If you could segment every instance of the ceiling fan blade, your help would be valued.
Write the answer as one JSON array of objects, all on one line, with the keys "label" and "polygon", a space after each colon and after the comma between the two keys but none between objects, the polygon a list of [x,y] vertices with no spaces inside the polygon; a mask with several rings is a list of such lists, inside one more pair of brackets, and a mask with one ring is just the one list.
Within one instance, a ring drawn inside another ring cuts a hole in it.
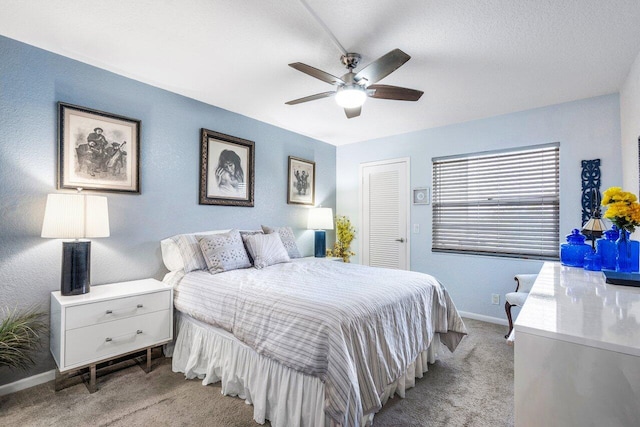
[{"label": "ceiling fan blade", "polygon": [[335,95],[335,91],[328,91],[330,92],[325,92],[312,95],[297,99],[286,102],[285,104],[289,105],[293,105],[305,102],[311,101],[328,97],[333,96]]},{"label": "ceiling fan blade", "polygon": [[347,84],[340,78],[332,75],[326,72],[310,66],[299,62],[293,63],[287,65],[295,69],[318,79],[333,85],[342,85]]},{"label": "ceiling fan blade", "polygon": [[[373,98],[394,100],[413,101],[418,101],[423,94],[422,91],[407,88],[388,85],[371,85],[367,87],[367,92],[372,94],[368,95]],[[373,89],[373,93],[369,92]]]},{"label": "ceiling fan blade", "polygon": [[364,79],[368,85],[374,84],[396,70],[411,58],[410,56],[399,49],[394,49],[368,65],[357,73],[354,78],[357,83]]},{"label": "ceiling fan blade", "polygon": [[348,119],[353,118],[360,116],[361,112],[361,105],[360,107],[348,108],[344,108],[345,113]]}]

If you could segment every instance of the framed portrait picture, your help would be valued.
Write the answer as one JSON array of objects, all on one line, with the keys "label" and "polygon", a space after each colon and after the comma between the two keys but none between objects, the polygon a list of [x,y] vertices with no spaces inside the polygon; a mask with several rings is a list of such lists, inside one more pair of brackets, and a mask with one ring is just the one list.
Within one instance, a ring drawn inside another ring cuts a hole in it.
[{"label": "framed portrait picture", "polygon": [[315,162],[294,157],[289,156],[288,161],[288,173],[287,204],[314,205],[315,201]]},{"label": "framed portrait picture", "polygon": [[58,102],[59,113],[58,170],[57,189],[72,189],[81,188],[89,190],[136,193],[140,193],[139,167],[140,163],[140,138],[141,122],[138,120],[74,105]]},{"label": "framed portrait picture", "polygon": [[206,205],[222,205],[254,207],[254,142],[205,129],[201,129],[200,188],[200,194],[199,203]]}]

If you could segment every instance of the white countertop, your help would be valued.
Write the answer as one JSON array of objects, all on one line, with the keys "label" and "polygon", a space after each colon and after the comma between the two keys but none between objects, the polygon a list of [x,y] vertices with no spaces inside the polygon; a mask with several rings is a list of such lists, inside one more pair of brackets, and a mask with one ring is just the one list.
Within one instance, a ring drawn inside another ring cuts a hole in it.
[{"label": "white countertop", "polygon": [[523,332],[632,355],[640,356],[640,288],[606,284],[603,273],[587,271],[579,268],[561,266],[560,263],[546,262],[543,267],[514,325],[516,341],[518,332]]}]

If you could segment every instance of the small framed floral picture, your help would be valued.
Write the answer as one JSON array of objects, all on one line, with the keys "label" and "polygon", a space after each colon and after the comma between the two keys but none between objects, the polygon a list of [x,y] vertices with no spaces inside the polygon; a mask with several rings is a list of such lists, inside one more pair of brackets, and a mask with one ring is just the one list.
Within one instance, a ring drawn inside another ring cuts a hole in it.
[{"label": "small framed floral picture", "polygon": [[311,205],[315,205],[315,162],[294,157],[289,155],[288,168],[287,203],[290,204]]}]

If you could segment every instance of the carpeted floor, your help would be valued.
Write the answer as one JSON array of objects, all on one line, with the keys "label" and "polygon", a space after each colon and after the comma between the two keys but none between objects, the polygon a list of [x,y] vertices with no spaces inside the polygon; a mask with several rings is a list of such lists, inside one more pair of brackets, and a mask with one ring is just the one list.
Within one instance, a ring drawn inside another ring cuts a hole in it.
[{"label": "carpeted floor", "polygon": [[[240,399],[221,395],[219,384],[204,386],[197,380],[185,380],[183,375],[171,372],[171,359],[156,359],[151,373],[146,374],[136,365],[98,379],[99,392],[90,395],[82,383],[55,393],[52,382],[0,397],[0,426],[186,426],[236,427],[257,426],[252,417],[253,408]],[[408,390],[405,399],[393,397],[375,417],[374,427],[387,426],[419,427],[426,426],[513,426],[513,347],[508,346],[503,338],[507,327],[473,320],[464,319],[470,334],[462,342],[455,353],[451,354],[443,347],[443,355],[417,383],[415,388]]]}]

